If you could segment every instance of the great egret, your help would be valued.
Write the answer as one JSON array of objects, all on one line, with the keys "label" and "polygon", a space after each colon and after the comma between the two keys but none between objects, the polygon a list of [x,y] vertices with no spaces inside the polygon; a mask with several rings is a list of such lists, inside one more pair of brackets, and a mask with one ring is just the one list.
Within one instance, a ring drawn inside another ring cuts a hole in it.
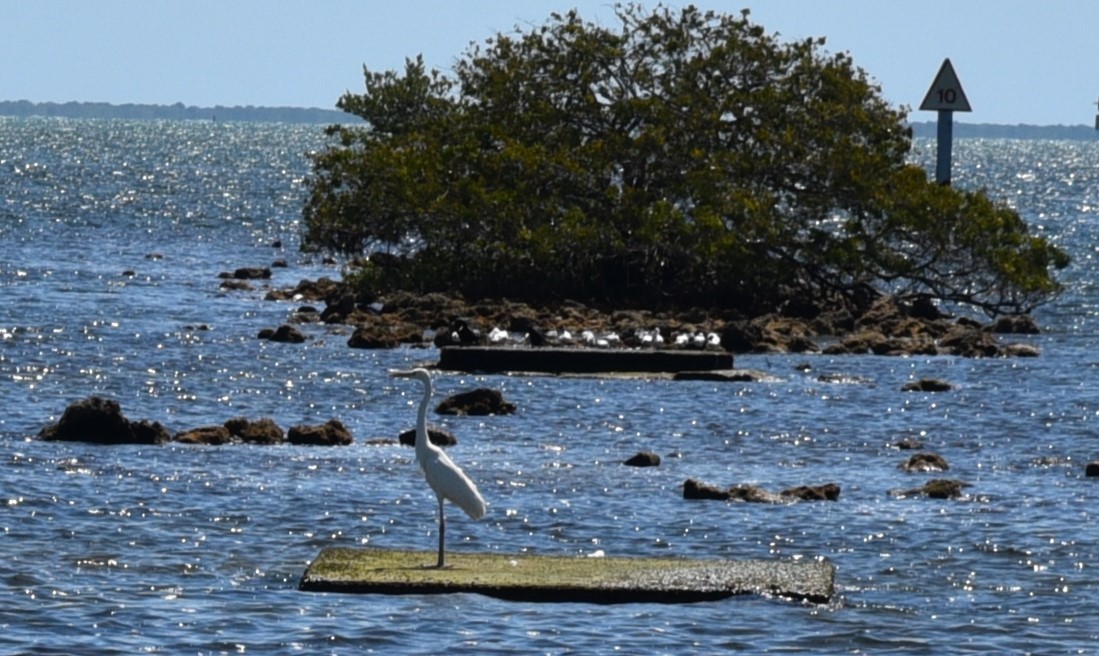
[{"label": "great egret", "polygon": [[474,521],[482,518],[486,511],[486,504],[472,480],[438,447],[429,440],[426,423],[427,409],[433,393],[431,377],[425,369],[418,368],[411,370],[389,370],[390,377],[417,379],[423,384],[423,396],[418,410],[415,443],[416,458],[428,483],[437,496],[439,517],[439,532],[437,568],[443,568],[445,563],[444,545],[445,535],[445,520],[443,504],[445,498],[462,508]]}]

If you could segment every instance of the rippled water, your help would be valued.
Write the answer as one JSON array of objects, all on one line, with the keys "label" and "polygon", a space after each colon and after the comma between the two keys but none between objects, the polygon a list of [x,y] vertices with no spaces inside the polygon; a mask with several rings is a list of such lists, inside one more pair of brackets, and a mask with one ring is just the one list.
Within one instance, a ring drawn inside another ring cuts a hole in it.
[{"label": "rippled water", "polygon": [[[6,410],[0,417],[0,651],[27,653],[711,653],[725,650],[930,653],[992,651],[1088,652],[1099,637],[1099,556],[1093,510],[1099,484],[1082,476],[1085,462],[1099,458],[1096,338],[1096,213],[1099,209],[1099,146],[1090,142],[958,140],[954,148],[956,186],[987,187],[1074,254],[1067,295],[1039,313],[1041,358],[1023,360],[744,355],[737,364],[775,373],[773,383],[609,381],[439,375],[439,395],[483,385],[500,389],[520,410],[507,418],[432,418],[460,435],[452,455],[475,477],[490,504],[488,517],[475,524],[454,511],[447,541],[453,550],[786,559],[827,557],[837,565],[838,601],[824,608],[753,597],[681,606],[526,605],[470,595],[387,597],[301,593],[295,588],[307,563],[331,545],[432,549],[436,509],[407,448],[365,445],[367,439],[392,436],[412,424],[418,390],[384,375],[386,368],[435,359],[433,350],[349,350],[342,328],[306,325],[311,340],[300,346],[256,340],[258,329],[283,324],[294,305],[263,300],[264,290],[339,272],[297,249],[307,151],[324,146],[320,128],[290,125],[0,119],[0,385]],[[32,437],[71,402],[95,393],[118,399],[129,418],[158,420],[174,431],[240,416],[273,418],[284,427],[339,418],[358,439],[350,448],[127,446],[40,443]],[[798,484],[840,483],[840,502],[777,506],[683,501],[682,483],[688,476],[719,485],[751,482],[773,490]],[[965,501],[896,500],[887,490],[919,486],[927,477],[897,470],[907,455],[889,445],[912,436],[951,462],[949,476],[973,483]],[[221,292],[217,273],[243,266],[265,266],[280,258],[289,264],[253,292]],[[900,393],[901,384],[920,377],[943,377],[959,387],[947,394]],[[665,455],[660,468],[634,470],[619,463],[640,449]],[[863,383],[821,383],[816,377],[830,372],[866,379]],[[920,141],[914,156],[932,168],[934,143]]]}]

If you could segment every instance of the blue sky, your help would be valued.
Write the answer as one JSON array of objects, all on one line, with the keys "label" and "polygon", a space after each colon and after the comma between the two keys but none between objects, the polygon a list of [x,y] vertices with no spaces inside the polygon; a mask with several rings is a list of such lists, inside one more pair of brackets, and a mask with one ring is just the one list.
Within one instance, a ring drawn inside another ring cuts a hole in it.
[{"label": "blue sky", "polygon": [[[342,92],[362,89],[362,64],[376,70],[403,68],[404,57],[423,54],[428,65],[446,71],[473,42],[480,42],[498,32],[543,24],[551,12],[577,8],[585,18],[614,27],[612,1],[382,0],[3,0],[0,15],[0,100],[79,101],[162,104],[288,106],[332,108]],[[944,58],[950,58],[974,112],[954,115],[957,122],[1053,125],[1093,124],[1099,97],[1099,0],[696,0],[697,7],[735,13],[748,7],[752,20],[787,41],[822,35],[830,52],[846,52],[881,85],[885,98],[895,105],[909,105],[912,120],[934,120],[937,114],[917,110]]]}]

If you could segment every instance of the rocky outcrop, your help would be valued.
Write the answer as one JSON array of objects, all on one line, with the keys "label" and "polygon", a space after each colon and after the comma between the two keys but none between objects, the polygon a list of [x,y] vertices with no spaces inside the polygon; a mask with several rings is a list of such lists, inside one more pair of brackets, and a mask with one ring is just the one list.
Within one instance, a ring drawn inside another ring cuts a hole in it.
[{"label": "rocky outcrop", "polygon": [[990,332],[1001,334],[1026,334],[1030,335],[1039,334],[1040,330],[1034,319],[1028,315],[1010,315],[997,318],[989,328]]},{"label": "rocky outcrop", "polygon": [[637,467],[654,467],[661,465],[661,459],[659,455],[652,452],[643,451],[638,453],[624,461],[623,465]]},{"label": "rocky outcrop", "polygon": [[319,301],[332,302],[346,295],[351,299],[352,305],[347,312],[354,308],[354,296],[346,293],[344,283],[324,277],[314,281],[308,280],[302,280],[294,288],[279,290],[272,290],[266,294],[266,300],[287,300],[315,302]]},{"label": "rocky outcrop", "polygon": [[898,498],[912,498],[923,497],[935,499],[955,500],[966,497],[963,490],[972,485],[963,481],[950,479],[933,479],[928,481],[922,487],[905,490],[890,490],[888,495]]},{"label": "rocky outcrop", "polygon": [[910,472],[939,472],[949,470],[949,466],[946,460],[941,455],[933,453],[918,453],[913,455],[907,460],[899,466],[903,471]]},{"label": "rocky outcrop", "polygon": [[[427,430],[429,441],[437,446],[444,447],[449,447],[457,444],[457,439],[454,434],[442,428],[429,426]],[[401,433],[398,439],[398,443],[405,446],[415,446],[415,429],[410,429]]]},{"label": "rocky outcrop", "polygon": [[[1035,334],[1039,328],[1029,316],[1002,317],[988,327],[968,318],[951,319],[926,298],[907,300],[883,295],[858,316],[838,301],[835,308],[815,299],[799,303],[789,302],[778,312],[749,319],[724,310],[679,309],[673,312],[630,309],[605,310],[571,300],[536,308],[502,299],[468,302],[459,296],[436,293],[420,294],[397,292],[375,297],[358,294],[345,284],[323,278],[315,282],[303,281],[293,288],[268,292],[267,299],[324,301],[327,305],[319,314],[324,322],[355,326],[356,336],[348,343],[357,348],[391,348],[403,344],[433,344],[437,347],[496,344],[496,335],[533,346],[595,346],[672,349],[721,349],[734,353],[800,353],[904,355],[953,355],[967,357],[1027,357],[1039,354],[1032,345],[1001,343],[996,334]],[[820,337],[839,339],[823,349],[817,341]]]},{"label": "rocky outcrop", "polygon": [[174,436],[173,441],[184,444],[217,446],[218,445],[231,444],[234,440],[233,436],[225,426],[205,426],[183,431]]},{"label": "rocky outcrop", "polygon": [[437,414],[450,415],[481,416],[513,414],[516,410],[516,406],[512,403],[505,401],[501,392],[497,390],[488,388],[478,388],[472,390],[451,395],[438,404],[435,410]]},{"label": "rocky outcrop", "polygon": [[95,396],[86,399],[74,402],[68,406],[57,423],[48,425],[39,432],[38,438],[45,441],[75,441],[105,444],[162,444],[169,441],[171,435],[159,422],[131,421],[124,416],[117,401]]},{"label": "rocky outcrop", "polygon": [[362,349],[385,349],[394,348],[402,344],[421,344],[425,342],[423,329],[415,324],[397,318],[380,315],[368,315],[361,320],[348,340],[348,347]]},{"label": "rocky outcrop", "polygon": [[779,493],[782,498],[803,501],[837,501],[839,497],[841,489],[839,485],[834,483],[826,483],[826,484],[815,486],[801,486],[785,489]]},{"label": "rocky outcrop", "polygon": [[224,425],[236,441],[250,444],[267,445],[273,445],[282,444],[285,440],[284,431],[272,419],[264,418],[254,421],[241,417],[237,417],[227,421]]},{"label": "rocky outcrop", "polygon": [[43,427],[37,437],[44,441],[78,441],[105,444],[162,444],[172,441],[183,444],[215,446],[233,444],[279,445],[288,442],[301,445],[346,445],[354,442],[350,433],[336,418],[317,426],[304,425],[292,427],[288,436],[272,419],[264,418],[255,421],[240,417],[231,419],[220,425],[208,425],[185,430],[172,435],[159,422],[131,421],[124,416],[117,401],[95,396],[69,404],[58,422]]},{"label": "rocky outcrop", "polygon": [[923,442],[913,437],[904,437],[893,443],[892,446],[900,450],[915,450],[923,448]]},{"label": "rocky outcrop", "polygon": [[730,494],[728,489],[719,488],[710,484],[702,483],[694,479],[687,479],[684,484],[683,489],[683,499],[717,500],[726,501],[730,499]]},{"label": "rocky outcrop", "polygon": [[901,390],[908,392],[944,392],[952,390],[953,386],[948,382],[938,379],[925,378],[910,382],[902,386]]},{"label": "rocky outcrop", "polygon": [[817,486],[799,486],[785,489],[776,494],[753,485],[744,484],[722,489],[709,484],[701,483],[694,479],[686,479],[683,488],[683,499],[702,499],[775,504],[803,501],[838,501],[841,489],[838,484],[830,483]]},{"label": "rocky outcrop", "polygon": [[299,425],[291,427],[287,434],[287,440],[290,444],[310,446],[347,446],[354,442],[353,437],[343,424],[336,419],[332,419],[324,424],[316,425]]},{"label": "rocky outcrop", "polygon": [[248,280],[261,280],[270,279],[272,275],[272,270],[268,267],[243,267],[235,269],[233,272],[223,272],[217,275],[220,279]]},{"label": "rocky outcrop", "polygon": [[284,324],[275,329],[263,329],[258,334],[258,339],[265,339],[273,342],[288,343],[296,344],[305,342],[307,338],[305,334],[299,329],[288,324]]}]

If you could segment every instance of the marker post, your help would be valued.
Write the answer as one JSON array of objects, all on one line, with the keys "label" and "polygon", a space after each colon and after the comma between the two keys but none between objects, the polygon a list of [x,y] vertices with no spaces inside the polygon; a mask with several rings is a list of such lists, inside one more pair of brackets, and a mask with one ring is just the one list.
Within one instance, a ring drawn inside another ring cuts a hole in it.
[{"label": "marker post", "polygon": [[937,141],[936,181],[940,184],[949,186],[951,179],[952,137],[953,111],[971,112],[972,110],[948,57],[943,63],[932,85],[919,108],[921,110],[938,112]]}]

